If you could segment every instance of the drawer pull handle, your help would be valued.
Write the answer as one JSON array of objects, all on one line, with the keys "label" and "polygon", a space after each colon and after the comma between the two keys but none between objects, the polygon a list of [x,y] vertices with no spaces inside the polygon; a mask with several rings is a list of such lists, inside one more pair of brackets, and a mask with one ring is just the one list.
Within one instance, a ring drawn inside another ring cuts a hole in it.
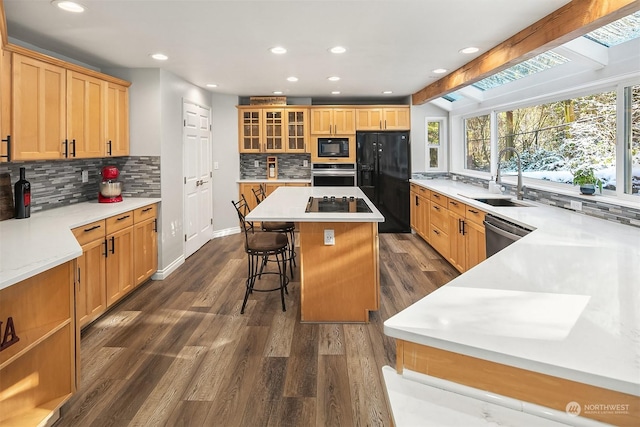
[{"label": "drawer pull handle", "polygon": [[458,205],[456,202],[452,201],[449,201],[451,202],[449,203],[455,206],[459,206]]},{"label": "drawer pull handle", "polygon": [[439,207],[434,205],[433,208],[438,211],[440,211],[440,208]]},{"label": "drawer pull handle", "polygon": [[130,217],[130,215],[127,215],[117,218],[117,221],[120,221]]},{"label": "drawer pull handle", "polygon": [[154,209],[151,207],[146,208],[142,209],[142,212],[149,212],[147,211]]},{"label": "drawer pull handle", "polygon": [[106,237],[104,241],[104,246],[105,252],[104,254],[105,258],[108,258],[108,245]]},{"label": "drawer pull handle", "polygon": [[479,212],[479,211],[471,209],[469,209],[469,213],[470,212],[474,214],[478,214]]},{"label": "drawer pull handle", "polygon": [[84,232],[88,232],[92,231],[96,229],[98,229],[102,226],[98,225],[96,225],[87,229],[84,229]]},{"label": "drawer pull handle", "polygon": [[115,254],[115,237],[113,236],[109,239],[111,239],[111,253],[114,254]]},{"label": "drawer pull handle", "polygon": [[434,229],[433,231],[436,235],[440,235],[440,233],[438,231]]},{"label": "drawer pull handle", "polygon": [[433,194],[434,197],[438,199],[441,197],[437,194]]}]

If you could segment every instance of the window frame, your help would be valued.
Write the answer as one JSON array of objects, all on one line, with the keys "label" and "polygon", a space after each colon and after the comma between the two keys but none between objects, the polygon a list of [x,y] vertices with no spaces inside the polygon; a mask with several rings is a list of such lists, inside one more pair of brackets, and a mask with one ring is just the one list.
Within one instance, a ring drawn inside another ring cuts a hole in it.
[{"label": "window frame", "polygon": [[[433,117],[426,116],[424,123],[424,129],[425,133],[424,140],[425,144],[424,146],[425,172],[446,172],[447,170],[446,147],[450,144],[447,138],[448,118],[443,116]],[[439,145],[430,144],[429,137],[428,126],[429,122],[436,122],[440,124],[439,129]],[[430,166],[430,148],[437,148],[438,152],[438,167],[434,168]]]}]

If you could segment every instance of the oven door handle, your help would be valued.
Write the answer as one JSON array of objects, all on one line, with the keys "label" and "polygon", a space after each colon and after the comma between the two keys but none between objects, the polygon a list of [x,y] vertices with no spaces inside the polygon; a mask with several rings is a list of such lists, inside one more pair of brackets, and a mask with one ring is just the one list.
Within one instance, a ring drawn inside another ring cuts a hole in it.
[{"label": "oven door handle", "polygon": [[337,170],[333,171],[312,171],[312,175],[315,176],[354,176],[356,175],[356,171],[352,171]]}]

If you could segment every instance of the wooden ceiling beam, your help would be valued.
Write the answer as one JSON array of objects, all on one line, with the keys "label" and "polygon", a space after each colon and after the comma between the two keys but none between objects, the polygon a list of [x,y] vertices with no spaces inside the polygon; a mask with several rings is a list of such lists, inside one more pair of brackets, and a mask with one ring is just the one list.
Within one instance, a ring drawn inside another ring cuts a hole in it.
[{"label": "wooden ceiling beam", "polygon": [[574,0],[511,37],[448,75],[429,85],[412,95],[412,101],[413,105],[419,105],[457,90],[547,51],[623,17],[640,10],[640,0]]},{"label": "wooden ceiling beam", "polygon": [[0,47],[1,47],[5,46],[8,42],[8,37],[6,23],[6,18],[4,8],[3,0],[0,0]]}]

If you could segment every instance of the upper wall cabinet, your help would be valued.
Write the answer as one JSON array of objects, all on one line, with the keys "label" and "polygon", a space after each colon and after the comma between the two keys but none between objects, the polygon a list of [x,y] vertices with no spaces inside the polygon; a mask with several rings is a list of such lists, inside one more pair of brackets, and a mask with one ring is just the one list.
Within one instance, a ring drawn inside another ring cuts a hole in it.
[{"label": "upper wall cabinet", "polygon": [[14,54],[12,64],[12,103],[13,115],[11,136],[12,140],[12,160],[61,159],[69,155],[68,140],[65,144],[66,134],[66,70],[61,67],[20,55]]},{"label": "upper wall cabinet", "polygon": [[396,107],[362,108],[356,109],[356,130],[410,130],[410,107],[406,106],[399,106]]},{"label": "upper wall cabinet", "polygon": [[8,137],[10,138],[11,130],[10,116],[11,108],[11,53],[4,50],[0,45],[0,141],[0,162],[5,162],[9,160],[9,148]]},{"label": "upper wall cabinet", "polygon": [[354,135],[356,130],[355,125],[355,108],[330,107],[328,108],[322,107],[320,108],[311,108],[311,135]]},{"label": "upper wall cabinet", "polygon": [[[13,50],[10,64],[11,70],[10,76],[11,100],[8,108],[13,117],[7,129],[4,111],[0,119],[3,134],[11,135],[11,160],[48,160],[68,158],[94,158],[129,155],[128,87],[125,82],[93,71],[33,52],[17,47],[10,46],[9,50]],[[3,74],[6,67],[3,60]]]},{"label": "upper wall cabinet", "polygon": [[303,153],[308,152],[308,109],[300,107],[246,107],[240,106],[238,119],[239,129],[239,152],[244,153],[270,153],[293,152]]}]

